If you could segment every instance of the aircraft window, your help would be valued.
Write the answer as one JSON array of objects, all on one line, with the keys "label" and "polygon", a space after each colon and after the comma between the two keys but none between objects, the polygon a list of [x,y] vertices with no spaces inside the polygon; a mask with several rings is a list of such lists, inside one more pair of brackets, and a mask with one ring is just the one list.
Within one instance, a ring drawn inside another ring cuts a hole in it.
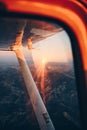
[{"label": "aircraft window", "polygon": [[[0,21],[0,129],[3,130],[40,130],[34,111],[26,88],[25,81],[27,76],[24,81],[20,67],[21,66],[17,59],[17,55],[14,55],[16,51],[22,50],[24,56],[27,62],[29,68],[32,74],[32,76],[41,96],[49,114],[53,123],[55,130],[81,130],[80,115],[78,100],[78,96],[76,86],[75,76],[73,63],[73,59],[71,45],[71,41],[68,35],[64,29],[59,25],[54,23],[37,20],[31,19],[26,20],[22,19],[9,19],[1,18]],[[46,118],[45,114],[42,115]]]}]

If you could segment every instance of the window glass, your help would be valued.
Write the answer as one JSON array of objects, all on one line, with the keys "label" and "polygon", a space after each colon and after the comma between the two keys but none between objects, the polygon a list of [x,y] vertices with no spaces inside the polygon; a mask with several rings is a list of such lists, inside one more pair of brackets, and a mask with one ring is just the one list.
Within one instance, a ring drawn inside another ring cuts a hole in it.
[{"label": "window glass", "polygon": [[[78,96],[76,86],[75,76],[73,62],[72,51],[71,46],[71,42],[69,37],[65,30],[59,25],[54,23],[37,20],[31,19],[26,20],[22,19],[7,19],[1,18],[0,21],[0,130],[38,130],[40,129],[29,97],[21,70],[20,65],[15,54],[15,50],[12,50],[12,45],[18,45],[22,51],[32,75],[32,76],[41,96],[49,114],[56,130],[81,130],[80,118],[80,114],[78,100]],[[21,48],[21,43],[24,46]]]}]

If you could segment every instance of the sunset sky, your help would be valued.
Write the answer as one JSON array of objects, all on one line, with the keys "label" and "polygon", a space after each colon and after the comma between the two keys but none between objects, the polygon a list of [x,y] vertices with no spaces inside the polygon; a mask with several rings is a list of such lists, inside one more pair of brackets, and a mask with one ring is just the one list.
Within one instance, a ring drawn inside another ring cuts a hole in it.
[{"label": "sunset sky", "polygon": [[[72,60],[72,58],[71,45],[70,40],[66,32],[64,31],[57,33],[54,35],[38,42],[35,44],[33,44],[33,48],[36,48],[32,50],[32,55],[34,62],[38,62],[42,60],[44,58],[49,62],[67,62]],[[17,60],[14,53],[9,51],[10,52],[5,51],[7,52],[1,51],[0,54],[0,62],[4,61],[9,62],[13,62],[11,61],[17,62]],[[28,59],[31,55],[30,52],[25,46],[24,53]]]}]

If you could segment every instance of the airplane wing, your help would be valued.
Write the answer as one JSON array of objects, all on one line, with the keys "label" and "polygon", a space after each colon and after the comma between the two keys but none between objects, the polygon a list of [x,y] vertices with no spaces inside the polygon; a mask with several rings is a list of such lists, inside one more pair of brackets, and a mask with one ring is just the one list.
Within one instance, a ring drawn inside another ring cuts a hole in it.
[{"label": "airplane wing", "polygon": [[63,27],[62,29],[59,25],[54,25],[50,23],[43,21],[34,20],[30,20],[29,19],[28,24],[32,25],[30,27],[30,31],[29,36],[32,37],[32,44],[37,43],[39,41],[46,39],[46,38],[51,36],[61,31],[63,31]]},{"label": "airplane wing", "polygon": [[27,40],[30,37],[32,37],[32,44],[37,43],[37,42],[47,38],[48,37],[49,37],[63,30],[63,28],[62,28],[58,25],[54,25],[51,23],[50,23],[43,21],[35,20],[31,19],[27,20],[23,19],[24,20],[16,19],[12,19],[14,20],[8,19],[1,19],[0,24],[0,47],[5,48],[3,47],[8,47],[14,44],[19,45],[21,45],[22,42],[24,46],[26,46]]}]

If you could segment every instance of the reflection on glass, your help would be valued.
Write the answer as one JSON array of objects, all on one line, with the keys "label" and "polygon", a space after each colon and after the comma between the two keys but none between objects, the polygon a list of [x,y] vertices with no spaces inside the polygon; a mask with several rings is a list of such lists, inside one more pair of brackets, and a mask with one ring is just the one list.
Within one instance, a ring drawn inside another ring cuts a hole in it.
[{"label": "reflection on glass", "polygon": [[24,29],[22,44],[23,44],[23,52],[25,56],[33,77],[41,96],[46,107],[50,115],[56,130],[80,130],[81,128],[80,123],[80,119],[77,93],[75,79],[73,64],[73,60],[72,56],[71,45],[69,37],[63,28],[56,24],[52,23],[48,23],[44,21],[35,20],[29,19],[30,20],[25,20],[25,26],[23,27],[23,20],[15,19],[11,20],[7,19],[1,19],[0,24],[0,49],[1,47],[0,56],[0,111],[0,129],[3,130],[29,130],[27,129],[34,130],[39,130],[39,127],[34,114],[32,106],[26,91],[24,81],[22,76],[21,75],[20,69],[15,55],[14,52],[8,51],[3,51],[4,49],[3,48],[9,49],[7,48],[14,43],[15,39],[19,40],[16,36],[18,29],[22,26]]}]

